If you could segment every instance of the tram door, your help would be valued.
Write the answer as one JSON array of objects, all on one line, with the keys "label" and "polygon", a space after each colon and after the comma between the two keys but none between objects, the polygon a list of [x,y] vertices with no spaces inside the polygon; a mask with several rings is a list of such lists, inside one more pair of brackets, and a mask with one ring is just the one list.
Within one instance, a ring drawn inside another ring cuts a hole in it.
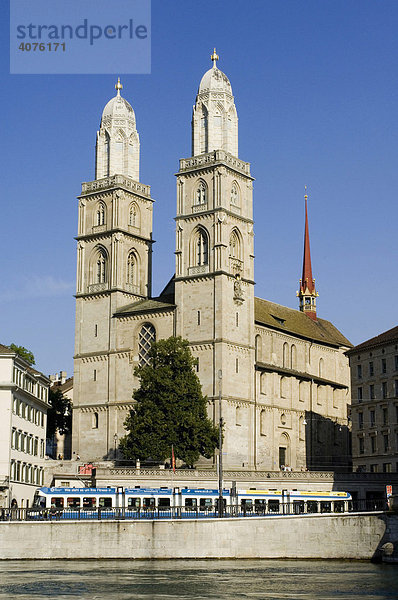
[{"label": "tram door", "polygon": [[282,508],[283,514],[290,514],[290,492],[287,490],[282,490]]}]

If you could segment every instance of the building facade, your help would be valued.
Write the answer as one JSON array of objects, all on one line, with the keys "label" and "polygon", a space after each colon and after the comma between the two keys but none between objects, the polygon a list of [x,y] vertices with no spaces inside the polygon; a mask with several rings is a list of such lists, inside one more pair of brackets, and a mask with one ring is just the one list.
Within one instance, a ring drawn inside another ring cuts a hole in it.
[{"label": "building facade", "polygon": [[230,81],[217,66],[218,56],[212,54],[213,65],[201,79],[192,116],[192,156],[180,160],[177,182],[175,273],[158,297],[151,296],[152,200],[149,187],[139,181],[139,141],[133,109],[121,95],[121,83],[116,84],[117,95],[105,106],[97,139],[95,181],[84,183],[79,203],[74,390],[73,449],[84,461],[117,457],[118,440],[125,434],[123,423],[132,405],[132,391],[137,385],[133,368],[148,361],[148,351],[153,340],[178,335],[189,340],[193,355],[198,359],[197,372],[209,404],[209,416],[218,423],[218,398],[221,393],[225,435],[223,451],[225,467],[275,469],[283,465],[301,469],[347,463],[347,405],[350,396],[348,360],[344,353],[351,345],[331,323],[316,317],[315,289],[310,268],[308,221],[306,216],[306,244],[298,312],[254,297],[254,252],[253,181],[249,164],[238,157],[238,119]]},{"label": "building facade", "polygon": [[351,414],[352,418],[352,449],[354,469],[365,472],[398,472],[398,326],[387,331],[356,346],[347,352],[350,361],[352,394]]},{"label": "building facade", "polygon": [[46,424],[47,418],[49,379],[28,365],[28,363],[8,347],[0,345],[0,503],[0,507],[5,507],[17,504],[20,507],[28,507],[32,502],[36,488],[43,484],[43,479],[45,452]]}]

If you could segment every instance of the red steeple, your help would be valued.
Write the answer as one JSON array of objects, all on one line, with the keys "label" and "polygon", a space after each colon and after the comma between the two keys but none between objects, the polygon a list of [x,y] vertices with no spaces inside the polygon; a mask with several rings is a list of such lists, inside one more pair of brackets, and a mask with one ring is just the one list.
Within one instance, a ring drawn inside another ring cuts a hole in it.
[{"label": "red steeple", "polygon": [[312,275],[312,271],[308,222],[307,193],[305,195],[305,224],[304,247],[302,277],[300,280],[300,289],[297,294],[300,300],[300,310],[306,313],[311,319],[316,320],[316,298],[318,295],[315,288],[315,281]]}]

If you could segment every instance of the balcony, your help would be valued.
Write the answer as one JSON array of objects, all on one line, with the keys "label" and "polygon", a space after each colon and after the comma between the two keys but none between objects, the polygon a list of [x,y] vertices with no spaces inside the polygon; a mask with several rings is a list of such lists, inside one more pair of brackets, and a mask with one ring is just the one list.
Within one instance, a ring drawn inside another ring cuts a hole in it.
[{"label": "balcony", "polygon": [[192,206],[192,213],[197,213],[207,211],[208,207],[207,201],[206,203],[197,204]]}]

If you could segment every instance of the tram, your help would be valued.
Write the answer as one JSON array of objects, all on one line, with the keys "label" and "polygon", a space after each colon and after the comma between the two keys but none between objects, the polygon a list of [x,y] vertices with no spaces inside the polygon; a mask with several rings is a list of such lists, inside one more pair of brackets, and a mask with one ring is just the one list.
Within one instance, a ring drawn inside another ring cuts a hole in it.
[{"label": "tram", "polygon": [[[100,518],[110,518],[123,515],[123,518],[181,518],[215,516],[219,513],[219,493],[218,489],[169,487],[151,488],[137,486],[133,488],[115,487],[81,488],[42,487],[36,491],[32,512],[33,516],[44,514],[61,518],[77,518],[81,519]],[[294,515],[332,513],[344,513],[352,510],[352,499],[350,493],[337,491],[323,492],[301,491],[297,490],[223,489],[223,513],[227,516],[255,516]]]}]

